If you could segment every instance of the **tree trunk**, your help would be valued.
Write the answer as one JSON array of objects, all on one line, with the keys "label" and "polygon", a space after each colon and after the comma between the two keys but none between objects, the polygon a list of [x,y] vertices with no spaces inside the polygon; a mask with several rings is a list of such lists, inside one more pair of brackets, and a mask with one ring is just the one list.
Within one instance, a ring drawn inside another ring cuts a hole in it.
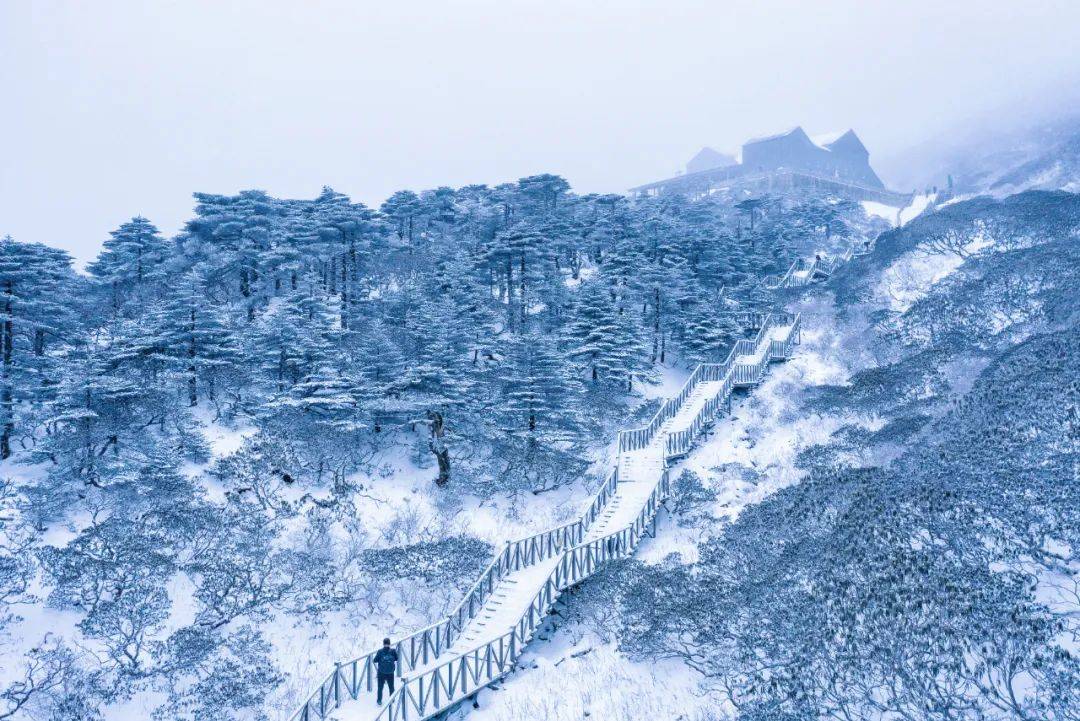
[{"label": "tree trunk", "polygon": [[8,280],[5,290],[5,317],[2,328],[3,333],[2,344],[2,378],[0,378],[0,410],[3,414],[3,425],[0,431],[0,460],[6,459],[11,456],[10,440],[14,430],[13,415],[14,410],[13,403],[13,335],[12,304],[13,288],[12,281]]},{"label": "tree trunk", "polygon": [[348,270],[350,266],[355,264],[355,252],[354,248],[350,248],[349,254],[342,253],[341,270],[341,286],[340,301],[341,305],[340,314],[340,324],[343,330],[348,328],[348,309],[350,300],[349,291],[349,275]]},{"label": "tree trunk", "polygon": [[436,458],[439,471],[434,483],[440,487],[444,487],[450,483],[450,462],[449,451],[444,442],[444,423],[442,413],[435,411],[428,411],[427,415],[430,421],[431,435],[429,442],[429,448]]},{"label": "tree trunk", "polygon": [[507,329],[513,333],[515,317],[513,297],[513,265],[511,256],[507,253],[506,260],[506,291],[507,313]]},{"label": "tree trunk", "polygon": [[527,319],[526,296],[526,262],[525,255],[523,252],[520,259],[520,270],[519,268],[520,277],[519,300],[521,308],[520,327],[524,330]]},{"label": "tree trunk", "polygon": [[657,361],[660,331],[660,290],[658,286],[654,288],[654,309],[655,313],[654,320],[654,329],[651,362]]},{"label": "tree trunk", "polygon": [[193,306],[190,311],[190,316],[188,358],[189,363],[188,370],[189,375],[188,382],[189,406],[194,408],[197,404],[197,382],[196,359],[197,350],[196,345],[195,327],[196,319],[196,312]]}]

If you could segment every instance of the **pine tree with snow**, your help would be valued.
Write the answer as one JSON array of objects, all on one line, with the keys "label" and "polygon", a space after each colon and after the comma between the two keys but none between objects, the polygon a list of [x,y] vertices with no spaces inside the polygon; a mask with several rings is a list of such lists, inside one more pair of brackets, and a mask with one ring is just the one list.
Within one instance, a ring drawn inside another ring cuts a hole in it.
[{"label": "pine tree with snow", "polygon": [[422,207],[419,196],[413,191],[404,190],[395,192],[380,206],[380,212],[392,221],[399,240],[406,243],[411,247],[415,239],[417,220],[420,215]]},{"label": "pine tree with snow", "polygon": [[554,439],[575,434],[578,422],[575,412],[579,382],[574,379],[566,362],[558,334],[536,330],[510,338],[498,374],[502,389],[502,401],[499,405],[499,412],[505,419],[502,424],[506,432],[535,439],[539,437]]},{"label": "pine tree with snow", "polygon": [[569,183],[563,178],[557,175],[549,174],[542,174],[521,178],[518,182],[518,188],[522,196],[528,199],[540,213],[555,213],[559,206],[559,201],[570,188]]},{"label": "pine tree with snow", "polygon": [[87,268],[90,274],[107,288],[114,310],[118,310],[133,293],[139,300],[148,298],[146,290],[163,281],[166,275],[164,263],[170,252],[169,244],[162,238],[158,229],[147,219],[141,216],[137,216],[110,233],[110,238],[104,242],[102,252]]},{"label": "pine tree with snow", "polygon": [[376,317],[360,326],[352,335],[348,348],[348,368],[353,369],[349,376],[351,387],[372,430],[377,433],[382,431],[387,423],[404,412],[402,398],[405,382],[406,356],[391,330],[380,318]]},{"label": "pine tree with snow", "polygon": [[742,327],[738,324],[734,312],[722,305],[705,301],[693,301],[683,312],[681,338],[681,344],[685,358],[692,363],[711,362],[718,362],[724,359],[735,341],[742,337]]},{"label": "pine tree with snow", "polygon": [[79,332],[73,317],[72,293],[78,281],[71,270],[70,257],[64,252],[38,244],[18,243],[8,235],[0,240],[0,459],[7,459],[12,453],[11,441],[16,428],[16,408],[25,401],[40,403],[48,399],[56,382],[59,371],[49,350],[65,342],[74,342]]},{"label": "pine tree with snow", "polygon": [[355,387],[328,358],[320,358],[301,380],[290,388],[288,395],[280,400],[280,404],[291,406],[308,417],[311,423],[316,426],[323,426],[339,431],[355,431],[364,427],[359,418],[359,399],[355,391]]},{"label": "pine tree with snow", "polygon": [[579,288],[573,317],[568,330],[570,341],[569,356],[584,365],[585,375],[593,384],[604,383],[622,384],[626,389],[632,388],[635,373],[648,372],[648,359],[639,336],[633,309],[627,299],[619,298],[614,289],[601,279],[586,282]]},{"label": "pine tree with snow", "polygon": [[125,463],[125,457],[154,444],[159,438],[147,429],[159,429],[175,403],[176,394],[156,355],[155,339],[136,321],[116,317],[95,335],[95,341],[75,348],[65,356],[65,373],[61,376],[52,399],[45,407],[45,424],[49,431],[32,449],[29,455],[31,461],[51,464],[49,475],[52,490],[46,487],[44,492],[55,497],[55,504],[66,503],[85,486],[98,487],[105,483],[116,463]]},{"label": "pine tree with snow", "polygon": [[334,315],[327,306],[319,290],[319,278],[313,271],[298,280],[297,289],[288,293],[258,318],[247,341],[246,354],[258,361],[260,379],[271,396],[284,393],[299,382],[320,362],[332,352],[329,336],[337,326]]},{"label": "pine tree with snow", "polygon": [[166,301],[157,316],[159,323],[157,334],[161,351],[178,374],[184,378],[189,406],[197,406],[199,389],[204,389],[210,400],[215,400],[219,381],[237,369],[241,361],[240,349],[224,312],[208,300],[205,283],[200,275],[194,271],[187,274]]}]

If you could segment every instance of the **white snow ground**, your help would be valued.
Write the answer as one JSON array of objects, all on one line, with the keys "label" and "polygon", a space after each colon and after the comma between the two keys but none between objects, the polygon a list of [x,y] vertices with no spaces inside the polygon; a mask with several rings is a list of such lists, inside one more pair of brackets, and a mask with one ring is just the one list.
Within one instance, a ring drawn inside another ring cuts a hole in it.
[{"label": "white snow ground", "polygon": [[881,218],[887,221],[894,227],[898,224],[900,208],[873,201],[867,201],[865,200],[860,202],[868,216]]},{"label": "white snow ground", "polygon": [[896,207],[873,201],[861,201],[862,208],[869,216],[882,218],[890,223],[894,227],[903,226],[924,212],[936,198],[936,194],[920,194],[914,196],[911,203],[903,208]]},{"label": "white snow ground", "polygon": [[911,204],[900,210],[899,221],[899,225],[903,226],[924,212],[936,197],[936,194],[920,194],[913,197]]}]

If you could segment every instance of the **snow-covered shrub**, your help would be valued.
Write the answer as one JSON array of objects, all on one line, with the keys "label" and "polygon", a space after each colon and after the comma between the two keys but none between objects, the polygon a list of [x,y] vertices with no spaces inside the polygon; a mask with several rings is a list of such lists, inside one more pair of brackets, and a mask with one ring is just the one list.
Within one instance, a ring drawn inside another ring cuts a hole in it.
[{"label": "snow-covered shrub", "polygon": [[700,519],[707,511],[716,498],[716,492],[706,486],[699,475],[688,469],[684,469],[676,478],[672,486],[670,495],[667,501],[667,506],[679,519],[679,524],[691,524]]},{"label": "snow-covered shrub", "polygon": [[367,573],[378,579],[410,579],[419,580],[431,586],[458,586],[472,581],[480,570],[491,560],[493,551],[490,546],[472,537],[458,536],[446,538],[436,542],[426,542],[382,549],[368,549],[362,553],[362,564]]}]

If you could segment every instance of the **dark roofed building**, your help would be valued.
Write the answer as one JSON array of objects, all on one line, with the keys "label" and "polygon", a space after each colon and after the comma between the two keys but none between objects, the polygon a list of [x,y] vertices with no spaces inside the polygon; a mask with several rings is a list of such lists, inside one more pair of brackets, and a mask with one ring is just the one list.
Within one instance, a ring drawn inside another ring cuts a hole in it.
[{"label": "dark roofed building", "polygon": [[780,134],[751,140],[743,145],[742,164],[747,172],[785,170],[802,172],[873,188],[885,188],[883,184],[869,165],[869,154],[865,147],[852,130],[827,138],[820,144],[814,142],[800,126]]},{"label": "dark roofed building", "polygon": [[824,146],[832,155],[840,172],[846,175],[849,180],[854,183],[874,188],[885,188],[883,183],[869,164],[869,152],[853,130],[849,129],[838,138]]},{"label": "dark roofed building", "polygon": [[747,141],[743,146],[741,163],[710,148],[703,148],[689,161],[685,174],[632,188],[631,192],[637,194],[657,194],[671,192],[699,195],[715,192],[729,192],[734,188],[743,193],[769,193],[798,188],[814,188],[857,200],[868,200],[903,207],[911,200],[909,195],[887,190],[869,164],[869,152],[853,130],[811,137],[800,127],[796,126],[784,132]]},{"label": "dark roofed building", "polygon": [[721,153],[709,147],[704,147],[686,164],[686,173],[693,173],[736,165],[736,160],[734,156]]}]

